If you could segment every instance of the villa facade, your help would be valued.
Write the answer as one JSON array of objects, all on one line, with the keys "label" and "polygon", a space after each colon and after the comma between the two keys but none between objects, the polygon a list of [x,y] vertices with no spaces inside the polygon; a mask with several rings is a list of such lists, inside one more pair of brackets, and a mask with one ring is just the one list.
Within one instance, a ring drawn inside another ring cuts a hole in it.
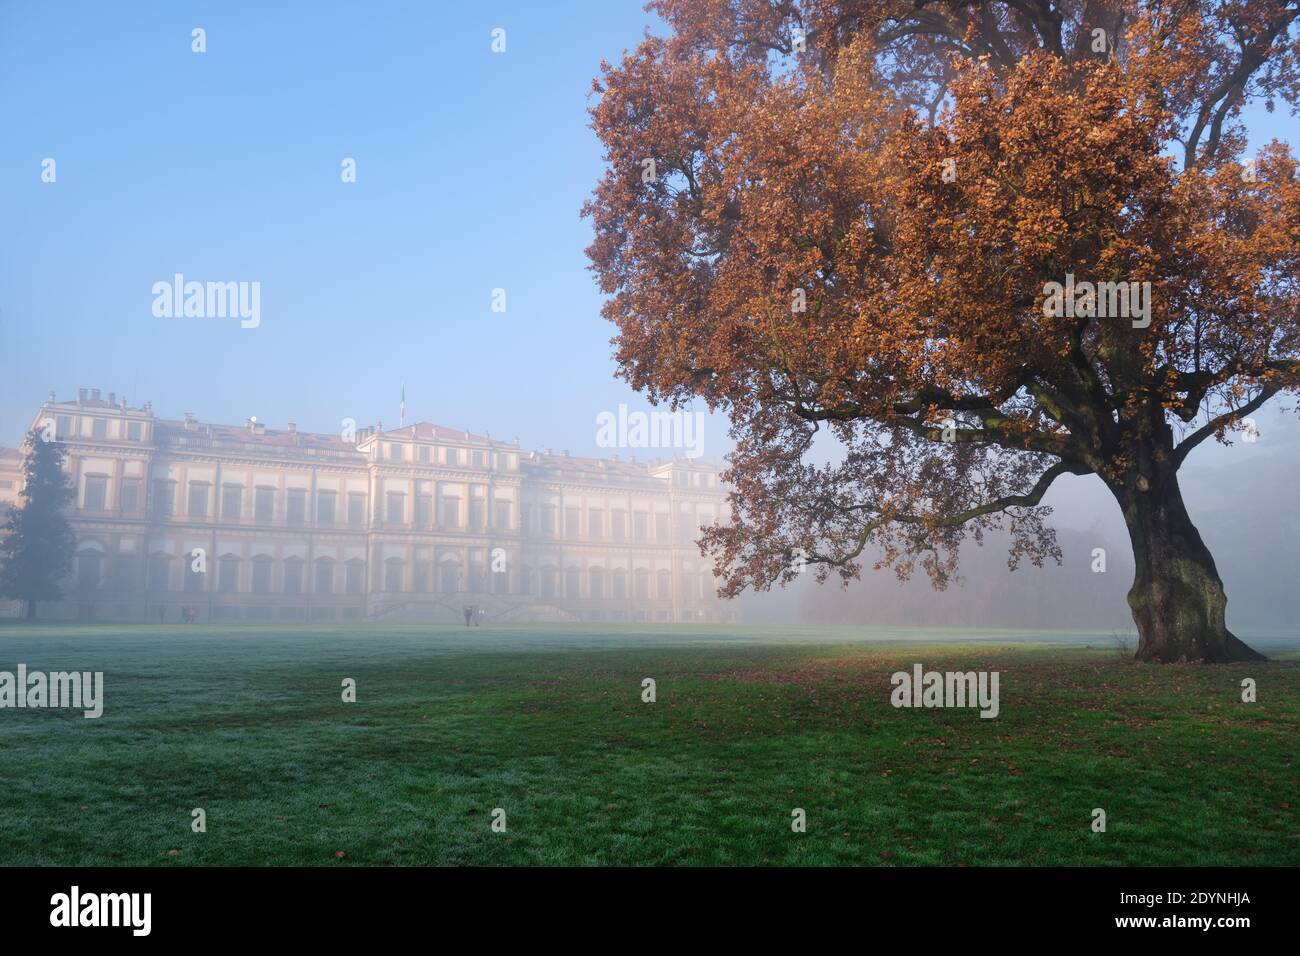
[{"label": "villa facade", "polygon": [[[44,616],[113,621],[177,620],[191,607],[200,621],[458,620],[467,606],[482,608],[484,620],[557,620],[691,622],[734,620],[734,604],[717,600],[711,566],[694,545],[701,528],[726,517],[726,501],[716,468],[688,458],[648,462],[523,451],[518,445],[425,423],[388,430],[360,427],[338,435],[270,428],[252,417],[242,425],[208,424],[187,413],[179,420],[156,418],[149,403],[137,409],[96,389],[80,389],[74,401],[46,400],[31,423],[65,444],[77,498],[71,520],[77,539],[74,576],[64,601],[39,611]],[[0,457],[0,489],[14,495],[21,486],[20,462],[11,451]]]}]

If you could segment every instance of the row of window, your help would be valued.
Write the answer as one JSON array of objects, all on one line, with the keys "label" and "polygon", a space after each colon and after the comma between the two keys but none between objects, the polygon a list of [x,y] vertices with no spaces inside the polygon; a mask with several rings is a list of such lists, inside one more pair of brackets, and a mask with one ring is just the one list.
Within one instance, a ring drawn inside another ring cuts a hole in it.
[{"label": "row of window", "polygon": [[[484,490],[473,489],[464,510],[460,496],[444,495],[437,497],[437,524],[434,520],[435,496],[416,495],[412,517],[415,528],[485,529],[489,505]],[[629,527],[627,510],[590,508],[586,515],[586,536],[593,539],[627,540]],[[537,507],[535,524],[532,504],[524,502],[520,512],[521,529],[526,533],[555,538],[559,528],[560,508],[550,503]],[[656,541],[672,540],[671,519],[667,513],[639,510],[631,513],[631,540],[649,541],[652,520]],[[330,490],[317,490],[314,519],[317,526],[335,526],[340,518],[340,494]],[[305,489],[288,489],[284,492],[283,515],[288,524],[307,524],[309,492]],[[189,483],[186,514],[192,517],[209,517],[212,500],[212,486],[207,482]],[[257,522],[275,522],[278,489],[267,487],[254,487],[252,516]],[[85,478],[84,508],[89,511],[107,511],[108,476],[90,475]],[[153,512],[159,516],[171,516],[175,508],[176,482],[160,479],[154,481]],[[244,485],[226,485],[221,488],[220,515],[239,518],[244,516]],[[383,520],[391,526],[404,526],[409,518],[405,492],[387,492]],[[366,527],[367,494],[354,492],[346,495],[346,526],[354,528]],[[140,512],[140,480],[124,479],[121,489],[121,511],[128,514]],[[566,538],[583,537],[582,509],[573,506],[563,508],[563,533]],[[711,517],[680,516],[677,539],[688,542],[698,536],[699,525],[709,523]],[[494,528],[512,528],[512,501],[494,501]]]},{"label": "row of window", "polygon": [[[307,562],[293,557],[278,563],[268,556],[258,556],[247,562],[232,556],[220,557],[213,567],[199,572],[188,558],[178,561],[162,554],[147,559],[147,587],[153,591],[172,591],[178,572],[182,591],[201,594],[210,588],[206,576],[213,573],[212,588],[219,593],[296,594],[305,593]],[[519,569],[516,594],[527,595],[537,592],[542,598],[671,600],[672,596],[670,571],[589,568],[586,572],[571,566],[563,570],[549,564],[535,572],[526,566]],[[135,558],[88,553],[77,556],[78,589],[84,592],[100,590],[130,591]],[[471,565],[466,573],[459,564],[448,562],[437,567],[436,586],[437,593],[509,593],[510,576],[503,572],[491,573],[483,566]],[[316,560],[312,583],[313,594],[364,594],[365,562],[357,558],[341,563],[329,557]],[[428,562],[416,562],[408,568],[401,559],[389,559],[382,567],[382,590],[388,593],[431,593],[435,586],[434,569]],[[678,578],[682,598],[694,600],[711,593],[712,575],[684,572]],[[244,564],[249,566],[247,581],[242,579]]]},{"label": "row of window", "polygon": [[[453,466],[468,465],[478,468],[486,468],[490,462],[493,468],[512,470],[516,467],[516,456],[509,453],[490,452],[478,449],[463,449],[445,446],[421,445],[414,446],[413,460],[423,463],[437,462]],[[79,437],[76,430],[76,421],[72,415],[58,415],[55,422],[55,438],[66,439]],[[125,428],[124,435],[120,424],[113,438],[139,442],[144,438],[143,422],[129,420],[124,422]],[[109,439],[109,418],[91,417],[89,438],[100,440]],[[406,446],[399,443],[387,443],[387,456],[390,460],[401,461],[407,458]],[[82,417],[80,421],[85,422],[88,417]]]},{"label": "row of window", "polygon": [[[251,568],[247,588],[241,586],[241,569],[244,562],[237,558],[223,557],[214,562],[216,567],[198,571],[190,557],[177,561],[166,555],[153,555],[147,561],[146,583],[150,590],[164,591],[173,589],[175,574],[180,573],[181,590],[196,593],[208,590],[207,574],[214,574],[214,590],[233,594],[246,589],[254,593],[304,593],[306,562],[300,559],[289,559],[282,562],[279,580],[273,583],[274,560],[268,556],[258,556],[247,562]],[[77,586],[80,591],[107,590],[131,590],[136,558],[129,556],[114,556],[110,558],[94,553],[77,555]],[[336,582],[341,583],[344,593],[360,594],[364,592],[364,561],[353,560],[342,563],[342,580],[338,581],[340,564],[332,559],[323,558],[316,561],[315,588],[316,593],[334,593]]]},{"label": "row of window", "polygon": [[[356,528],[366,527],[367,494],[354,492],[346,495],[345,505],[340,503],[341,494],[331,490],[317,490],[313,520],[319,526],[336,526],[342,517],[341,508],[346,506],[346,526]],[[462,522],[462,498],[450,495],[439,496],[438,528],[486,528],[487,504],[485,494],[474,488]],[[210,517],[213,500],[212,485],[207,482],[189,482],[185,514],[190,517]],[[307,524],[309,493],[306,489],[286,489],[281,507],[284,520],[290,524]],[[83,510],[99,512],[108,510],[108,476],[88,475],[85,480]],[[256,521],[270,523],[276,521],[278,488],[256,487],[253,492],[251,517]],[[161,517],[173,515],[176,509],[176,482],[158,478],[153,484],[152,513]],[[220,495],[220,515],[236,519],[244,517],[245,488],[241,485],[223,485]],[[383,520],[392,525],[404,525],[407,519],[406,494],[391,491],[386,496]],[[121,484],[120,512],[127,514],[141,513],[140,479],[124,479]],[[433,528],[433,495],[416,496],[413,519],[418,528]],[[510,501],[496,501],[494,510],[495,528],[511,528],[512,506]]]},{"label": "row of window", "polygon": [[[591,508],[587,510],[585,530],[582,519],[582,509],[570,506],[563,509],[563,535],[567,538],[579,538],[585,536],[592,539],[628,540],[629,515],[627,510]],[[670,514],[638,510],[631,513],[630,531],[632,540],[643,541],[650,539],[650,530],[653,523],[655,541],[673,541]],[[545,504],[538,507],[536,528],[533,523],[532,506],[526,502],[521,505],[521,528],[528,534],[536,533],[543,537],[556,537],[560,510],[556,505]],[[695,517],[683,515],[679,517],[677,541],[690,541],[697,537],[700,525],[710,523],[712,519],[706,516]]]},{"label": "row of window", "polygon": [[[500,453],[477,449],[463,449],[446,446],[433,446],[420,444],[412,446],[411,460],[426,464],[438,463],[453,466],[468,465],[475,468],[486,468],[490,464],[495,469],[515,470],[516,456],[508,453]],[[408,459],[407,445],[399,443],[387,443],[386,457],[393,461],[403,461]]]},{"label": "row of window", "polygon": [[679,470],[674,473],[674,484],[679,487],[694,487],[713,488],[717,487],[717,475],[700,472],[688,472]]},{"label": "row of window", "polygon": [[[125,435],[121,432],[121,424],[113,437],[118,440],[141,441],[144,435],[143,423],[139,421],[125,421]],[[60,439],[68,439],[78,437],[74,430],[74,417],[66,415],[58,415],[55,422],[55,438]],[[90,419],[91,426],[90,437],[96,440],[107,440],[109,419],[96,417]]]}]

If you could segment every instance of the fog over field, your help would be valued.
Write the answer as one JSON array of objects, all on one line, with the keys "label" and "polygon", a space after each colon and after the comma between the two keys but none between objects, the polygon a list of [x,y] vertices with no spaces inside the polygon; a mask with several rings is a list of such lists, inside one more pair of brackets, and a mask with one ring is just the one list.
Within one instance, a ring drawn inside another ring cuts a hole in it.
[{"label": "fog over field", "polygon": [[[1098,479],[1066,476],[1053,486],[1044,503],[1054,508],[1052,519],[1063,554],[1061,566],[1049,561],[1041,570],[1025,562],[1014,573],[1008,569],[1005,539],[990,534],[982,548],[969,541],[964,544],[958,582],[937,593],[922,573],[900,585],[892,571],[864,568],[861,578],[844,589],[835,578],[816,586],[810,573],[787,588],[741,597],[745,622],[769,622],[970,627],[1097,628],[1132,633],[1133,624],[1125,598],[1133,576],[1132,549],[1118,505]],[[1208,442],[1191,455],[1180,481],[1190,514],[1215,558],[1228,592],[1228,624],[1240,632],[1291,629],[1300,639],[1300,588],[1295,587],[1300,558],[1297,482],[1300,478],[1299,426],[1285,403],[1276,400],[1257,416],[1259,439],[1248,443],[1235,436],[1231,447]],[[1106,573],[1093,573],[1093,549],[1106,549]]]}]

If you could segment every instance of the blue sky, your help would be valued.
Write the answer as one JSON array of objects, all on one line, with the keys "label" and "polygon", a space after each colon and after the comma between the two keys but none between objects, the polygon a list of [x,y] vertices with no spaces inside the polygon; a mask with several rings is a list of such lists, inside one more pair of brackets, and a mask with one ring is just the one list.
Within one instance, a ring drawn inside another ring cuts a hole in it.
[{"label": "blue sky", "polygon": [[[0,444],[15,445],[50,388],[67,398],[81,385],[113,390],[172,418],[191,410],[204,420],[237,424],[252,414],[271,425],[334,432],[343,417],[396,426],[399,389],[405,382],[409,420],[426,420],[539,446],[596,455],[595,415],[626,401],[633,409],[649,407],[613,375],[610,336],[583,250],[592,235],[577,213],[601,173],[600,146],[588,126],[588,94],[601,57],[616,61],[652,21],[639,0],[569,0],[559,7],[538,3],[43,3],[0,0],[0,399]],[[155,318],[150,286],[179,272],[198,281],[260,281],[262,324],[242,330],[236,320]],[[1254,146],[1275,135],[1297,142],[1294,118],[1255,112],[1252,124]],[[716,461],[726,447],[721,420],[706,426],[704,455]],[[43,184],[38,173],[46,156],[57,160],[57,184]],[[339,181],[343,157],[357,160],[358,183]],[[192,28],[206,29],[207,53],[191,53]],[[490,311],[492,289],[506,289],[507,313]],[[506,53],[490,51],[494,27],[506,29]]]},{"label": "blue sky", "polygon": [[[292,419],[303,429],[335,431],[342,416],[396,426],[400,385],[405,382],[409,416],[541,447],[595,453],[595,413],[645,402],[613,376],[609,324],[599,317],[600,298],[583,252],[592,234],[578,211],[601,173],[599,144],[588,126],[588,93],[600,61],[636,44],[651,19],[639,2],[565,2],[563,16],[541,3],[20,3],[0,2],[0,444],[15,444],[49,389],[69,397],[79,385],[111,389],[170,417],[189,410],[208,421],[239,422],[254,414],[275,428]],[[178,272],[192,280],[260,280],[262,324],[242,330],[234,320],[153,317],[151,285]],[[357,159],[357,183],[340,183],[342,158]],[[57,184],[39,182],[44,157],[57,161]],[[207,53],[191,52],[191,29],[206,29]],[[507,313],[490,311],[492,289],[506,289]],[[494,27],[506,29],[506,53],[489,49]]]}]

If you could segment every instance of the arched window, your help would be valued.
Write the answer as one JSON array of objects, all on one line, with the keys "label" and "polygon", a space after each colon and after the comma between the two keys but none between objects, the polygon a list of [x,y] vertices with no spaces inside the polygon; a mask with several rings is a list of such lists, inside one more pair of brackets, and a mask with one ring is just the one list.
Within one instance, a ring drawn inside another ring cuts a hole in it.
[{"label": "arched window", "polygon": [[155,553],[148,558],[148,586],[151,591],[165,591],[170,589],[170,555]]},{"label": "arched window", "polygon": [[220,557],[218,564],[218,590],[225,593],[236,593],[239,589],[239,581],[240,559],[234,555],[228,554]]},{"label": "arched window", "polygon": [[671,598],[671,576],[670,571],[664,569],[657,572],[657,597],[662,600],[666,600]]},{"label": "arched window", "polygon": [[614,570],[612,575],[613,589],[613,598],[616,600],[622,600],[626,598],[627,594],[627,575],[625,569],[619,568]]},{"label": "arched window", "polygon": [[346,593],[355,595],[362,594],[364,590],[364,571],[365,563],[360,559],[351,559],[346,564]]},{"label": "arched window", "polygon": [[459,562],[453,558],[447,557],[440,565],[439,591],[443,593],[456,593],[462,591],[463,576]]},{"label": "arched window", "polygon": [[253,593],[264,594],[271,593],[271,579],[273,560],[269,555],[255,555],[252,560],[252,580],[251,585]]},{"label": "arched window", "polygon": [[328,557],[323,557],[316,560],[315,577],[315,592],[321,594],[330,594],[334,592],[335,561]]},{"label": "arched window", "polygon": [[284,566],[283,594],[299,594],[303,592],[303,579],[305,562],[297,556],[285,559]]},{"label": "arched window", "polygon": [[468,578],[469,590],[474,593],[484,593],[487,589],[487,584],[486,580],[487,576],[485,566],[473,560],[470,565]]},{"label": "arched window", "polygon": [[605,597],[604,590],[604,569],[600,567],[591,567],[588,572],[589,597],[593,599],[600,600]]},{"label": "arched window", "polygon": [[76,555],[78,589],[84,592],[96,591],[101,587],[103,555],[96,551],[83,551]]},{"label": "arched window", "polygon": [[397,558],[391,558],[385,561],[384,591],[390,593],[400,593],[403,589],[404,562]]}]

